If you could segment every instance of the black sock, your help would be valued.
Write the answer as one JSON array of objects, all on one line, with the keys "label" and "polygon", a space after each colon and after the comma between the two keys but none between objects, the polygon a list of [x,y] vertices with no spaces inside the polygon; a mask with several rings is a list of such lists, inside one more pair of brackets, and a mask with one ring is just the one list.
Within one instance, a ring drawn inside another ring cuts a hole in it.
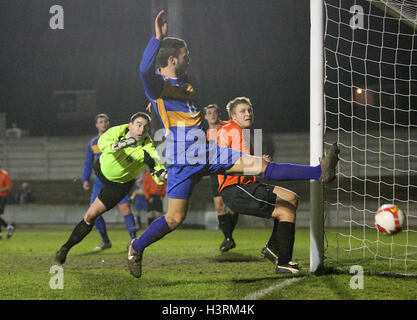
[{"label": "black sock", "polygon": [[278,239],[278,264],[281,265],[286,264],[291,261],[292,257],[293,248],[295,237],[295,223],[289,222],[279,222],[277,227]]},{"label": "black sock", "polygon": [[236,213],[238,212],[232,214],[230,213],[232,217],[233,221],[233,229],[234,229],[238,221],[239,213]]},{"label": "black sock", "polygon": [[92,229],[94,225],[93,224],[89,225],[83,220],[77,224],[73,231],[68,240],[63,246],[69,249],[83,240],[86,235],[89,234]]},{"label": "black sock", "polygon": [[235,222],[235,220],[230,213],[226,213],[228,214],[218,215],[218,217],[219,227],[222,231],[226,239],[227,238],[232,239],[232,236],[235,225],[234,220]]},{"label": "black sock", "polygon": [[274,219],[274,224],[272,232],[267,244],[268,248],[272,250],[274,253],[278,254],[278,227],[279,221],[278,219]]}]

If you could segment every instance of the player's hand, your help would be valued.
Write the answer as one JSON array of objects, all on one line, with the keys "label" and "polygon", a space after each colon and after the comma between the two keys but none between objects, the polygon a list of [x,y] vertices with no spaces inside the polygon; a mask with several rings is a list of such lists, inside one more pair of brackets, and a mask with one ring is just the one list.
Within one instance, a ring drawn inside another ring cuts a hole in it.
[{"label": "player's hand", "polygon": [[158,178],[161,182],[163,182],[167,181],[168,177],[168,174],[166,170],[160,169],[162,170],[159,170],[156,174]]},{"label": "player's hand", "polygon": [[124,139],[113,144],[112,146],[112,150],[116,150],[114,151],[120,150],[124,148],[129,147],[136,144],[136,139],[132,137],[130,137],[125,139]]},{"label": "player's hand", "polygon": [[167,22],[163,22],[163,16],[164,10],[161,10],[158,14],[155,20],[155,38],[159,40],[162,40],[167,34],[168,25]]},{"label": "player's hand", "polygon": [[269,155],[263,155],[262,157],[265,161],[270,162],[273,160],[271,156]]},{"label": "player's hand", "polygon": [[148,112],[151,112],[152,110],[152,105],[153,104],[149,103],[146,108],[147,113]]},{"label": "player's hand", "polygon": [[90,181],[85,181],[82,186],[83,186],[83,189],[87,191],[88,190],[90,189],[89,182]]}]

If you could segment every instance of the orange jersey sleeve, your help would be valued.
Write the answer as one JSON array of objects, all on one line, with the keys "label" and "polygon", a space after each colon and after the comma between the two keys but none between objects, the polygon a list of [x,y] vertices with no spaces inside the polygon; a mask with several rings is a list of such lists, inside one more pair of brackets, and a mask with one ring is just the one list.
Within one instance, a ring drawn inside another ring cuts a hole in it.
[{"label": "orange jersey sleeve", "polygon": [[147,172],[144,176],[143,181],[144,179],[144,193],[146,198],[149,199],[151,195],[154,195],[165,196],[166,192],[167,182],[162,185],[157,185],[149,172]]},{"label": "orange jersey sleeve", "polygon": [[[12,187],[12,183],[9,175],[7,171],[3,170],[0,169],[0,188],[7,188],[11,189]],[[0,196],[5,197],[8,195],[8,191],[2,191],[4,192],[0,192]]]}]

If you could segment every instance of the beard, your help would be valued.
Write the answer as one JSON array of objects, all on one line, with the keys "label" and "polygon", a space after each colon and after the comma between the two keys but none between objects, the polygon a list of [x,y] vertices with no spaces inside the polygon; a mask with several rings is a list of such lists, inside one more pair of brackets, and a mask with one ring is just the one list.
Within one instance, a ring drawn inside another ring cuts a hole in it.
[{"label": "beard", "polygon": [[179,64],[181,65],[177,65],[175,69],[176,73],[176,74],[178,78],[181,82],[188,83],[189,81],[189,76],[187,72],[187,65],[185,64]]}]

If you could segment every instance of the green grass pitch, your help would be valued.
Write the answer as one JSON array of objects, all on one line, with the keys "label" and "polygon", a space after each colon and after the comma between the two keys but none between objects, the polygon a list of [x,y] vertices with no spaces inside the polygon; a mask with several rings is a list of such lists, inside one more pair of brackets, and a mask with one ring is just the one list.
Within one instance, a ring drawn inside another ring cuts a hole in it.
[{"label": "green grass pitch", "polygon": [[[363,261],[365,270],[363,288],[354,290],[349,285],[352,278],[348,268],[345,272],[332,267],[321,275],[313,275],[309,273],[309,229],[297,228],[293,260],[298,261],[303,270],[297,277],[297,281],[285,285],[292,276],[275,274],[273,265],[261,256],[260,251],[269,237],[270,229],[236,229],[234,237],[238,246],[228,253],[219,253],[218,247],[223,238],[221,232],[214,230],[200,230],[178,229],[147,249],[144,254],[142,278],[136,279],[129,274],[126,263],[128,236],[125,230],[109,227],[109,235],[114,246],[110,249],[95,254],[92,250],[100,241],[98,233],[94,231],[71,250],[63,267],[63,289],[51,289],[50,282],[55,273],[50,273],[50,268],[55,264],[54,259],[55,251],[68,239],[71,229],[17,229],[12,238],[0,240],[0,298],[10,300],[36,299],[49,300],[220,300],[258,299],[327,300],[386,299],[395,300],[400,299],[413,300],[417,299],[417,282],[415,277],[395,277],[365,272],[375,266],[374,261]],[[417,274],[416,266],[411,264],[408,268],[408,272]],[[417,242],[415,238],[408,241]]]}]

